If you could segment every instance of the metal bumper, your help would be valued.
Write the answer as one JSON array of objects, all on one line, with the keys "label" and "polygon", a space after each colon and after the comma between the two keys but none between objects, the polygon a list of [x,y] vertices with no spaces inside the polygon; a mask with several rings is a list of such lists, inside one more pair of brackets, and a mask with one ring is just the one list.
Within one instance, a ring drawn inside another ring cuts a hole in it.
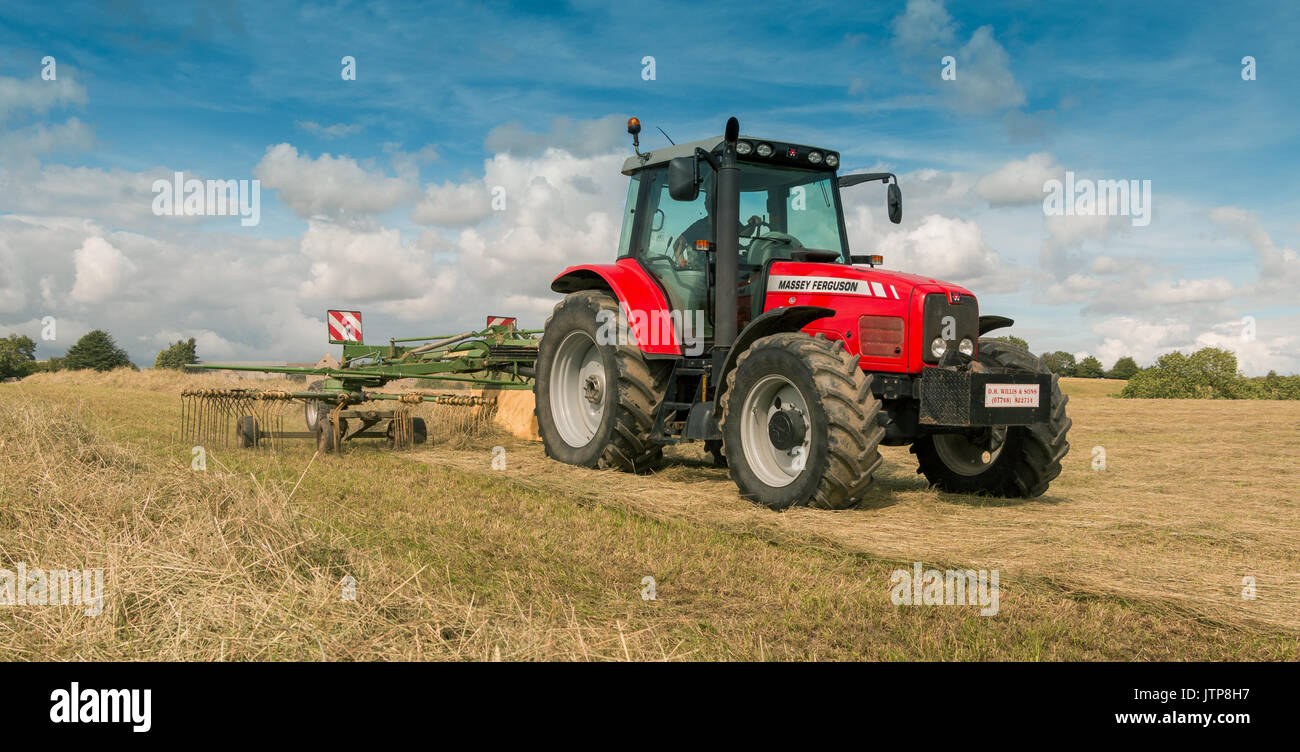
[{"label": "metal bumper", "polygon": [[936,367],[925,369],[919,381],[919,422],[924,425],[963,427],[1026,425],[1049,422],[1050,418],[1052,386],[1051,375],[1020,372],[995,372]]}]

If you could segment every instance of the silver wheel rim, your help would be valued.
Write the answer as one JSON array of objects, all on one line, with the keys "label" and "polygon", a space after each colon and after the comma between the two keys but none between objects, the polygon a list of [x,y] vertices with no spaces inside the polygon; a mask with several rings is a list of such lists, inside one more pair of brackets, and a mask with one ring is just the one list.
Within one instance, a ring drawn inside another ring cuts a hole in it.
[{"label": "silver wheel rim", "polygon": [[596,434],[603,418],[608,396],[604,364],[599,350],[592,337],[584,331],[573,331],[558,346],[550,378],[549,397],[552,415],[557,429],[565,443],[575,448],[586,446]]},{"label": "silver wheel rim", "polygon": [[[759,480],[771,487],[785,487],[801,475],[805,467],[811,446],[812,426],[807,406],[801,393],[790,380],[780,374],[771,374],[760,379],[748,393],[742,407],[740,433],[742,448],[747,463]],[[802,414],[806,428],[803,444],[782,451],[772,444],[769,434],[769,423],[771,416],[781,409],[792,409]]]},{"label": "silver wheel rim", "polygon": [[1005,445],[1006,427],[994,428],[993,444],[992,448],[982,443],[977,443],[960,434],[941,434],[933,436],[933,443],[937,453],[946,466],[955,473],[965,476],[974,476],[983,473],[996,462]]},{"label": "silver wheel rim", "polygon": [[308,400],[305,404],[306,424],[313,429],[319,420],[319,403],[315,400]]}]

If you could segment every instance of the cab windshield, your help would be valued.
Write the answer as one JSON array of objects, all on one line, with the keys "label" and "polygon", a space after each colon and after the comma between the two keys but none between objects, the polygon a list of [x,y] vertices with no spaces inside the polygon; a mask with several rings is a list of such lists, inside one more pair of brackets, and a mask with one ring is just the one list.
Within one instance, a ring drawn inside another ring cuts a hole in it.
[{"label": "cab windshield", "polygon": [[746,256],[741,262],[760,265],[772,258],[789,258],[792,251],[804,249],[832,251],[843,259],[844,253],[832,173],[828,172],[776,167],[749,163],[741,163],[740,222],[746,229],[742,233],[741,244]]}]

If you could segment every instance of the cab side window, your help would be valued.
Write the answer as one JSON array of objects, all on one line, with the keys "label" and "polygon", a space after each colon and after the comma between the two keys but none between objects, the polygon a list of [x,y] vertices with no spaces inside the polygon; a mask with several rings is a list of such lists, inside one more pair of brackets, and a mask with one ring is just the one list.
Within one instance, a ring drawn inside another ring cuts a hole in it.
[{"label": "cab side window", "polygon": [[638,174],[631,177],[624,211],[617,257],[622,258],[631,255],[631,241],[638,197],[640,188],[641,176]]},{"label": "cab side window", "polygon": [[712,181],[711,168],[701,164],[704,186],[694,201],[686,202],[673,200],[669,194],[666,167],[651,168],[643,172],[645,214],[633,243],[636,255],[646,270],[657,279],[666,291],[671,307],[682,312],[705,310],[707,303],[707,254],[695,250],[695,240],[714,240],[709,208]]}]

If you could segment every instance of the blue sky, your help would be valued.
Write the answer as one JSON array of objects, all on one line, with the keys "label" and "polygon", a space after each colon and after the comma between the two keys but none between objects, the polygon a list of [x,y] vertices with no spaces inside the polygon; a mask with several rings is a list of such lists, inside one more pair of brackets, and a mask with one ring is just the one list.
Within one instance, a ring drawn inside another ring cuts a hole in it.
[{"label": "blue sky", "polygon": [[[362,308],[370,338],[432,333],[476,324],[485,313],[516,313],[538,325],[555,299],[546,284],[566,264],[611,258],[625,182],[616,167],[629,149],[621,120],[639,115],[650,147],[662,143],[656,125],[680,141],[714,135],[732,114],[748,132],[838,148],[846,170],[886,167],[902,175],[906,222],[891,228],[875,193],[848,197],[854,250],[886,252],[888,266],[944,276],[972,287],[986,311],[1010,314],[1034,348],[1150,359],[1161,352],[1211,344],[1236,348],[1247,372],[1296,371],[1299,219],[1300,9],[1280,3],[912,3],[589,3],[70,4],[10,3],[0,9],[0,330],[38,334],[43,315],[61,321],[57,341],[41,342],[40,355],[60,353],[87,328],[107,327],[142,365],[171,337],[197,336],[204,359],[315,359],[324,349],[324,307]],[[1088,178],[1151,180],[1154,208],[1150,226],[1046,217],[1030,186],[1066,169]],[[154,217],[149,210],[151,181],[176,170],[212,179],[262,179],[262,222],[246,229],[230,218]],[[498,184],[508,188],[509,211],[482,212],[483,195]],[[355,82],[339,77],[344,54],[357,59]],[[57,59],[57,81],[40,80],[45,55]],[[941,57],[956,58],[956,81],[941,80]],[[1256,59],[1256,80],[1241,79],[1246,55]],[[1257,321],[1256,338],[1239,337],[1245,316]],[[655,57],[655,79],[641,77],[646,55]]]}]

